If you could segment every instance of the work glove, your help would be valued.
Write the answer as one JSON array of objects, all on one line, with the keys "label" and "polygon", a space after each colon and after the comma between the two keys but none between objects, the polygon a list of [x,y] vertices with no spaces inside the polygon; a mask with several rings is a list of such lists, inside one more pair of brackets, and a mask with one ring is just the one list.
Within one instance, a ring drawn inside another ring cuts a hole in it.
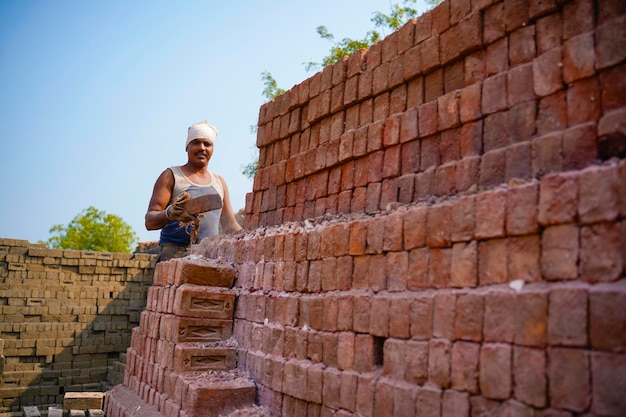
[{"label": "work glove", "polygon": [[168,219],[172,221],[176,221],[180,223],[184,223],[193,222],[196,220],[196,217],[188,213],[184,206],[186,202],[190,199],[190,194],[185,192],[171,204],[165,208],[165,213]]}]

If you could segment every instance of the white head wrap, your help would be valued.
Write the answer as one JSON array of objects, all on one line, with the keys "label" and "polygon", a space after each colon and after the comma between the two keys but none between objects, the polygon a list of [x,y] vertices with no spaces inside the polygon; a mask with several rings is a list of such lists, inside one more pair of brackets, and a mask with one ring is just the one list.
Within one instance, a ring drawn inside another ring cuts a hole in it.
[{"label": "white head wrap", "polygon": [[192,141],[196,139],[206,139],[210,140],[213,145],[216,138],[219,133],[215,126],[211,125],[205,120],[200,122],[193,124],[188,128],[188,133],[185,148],[187,148],[188,144]]}]

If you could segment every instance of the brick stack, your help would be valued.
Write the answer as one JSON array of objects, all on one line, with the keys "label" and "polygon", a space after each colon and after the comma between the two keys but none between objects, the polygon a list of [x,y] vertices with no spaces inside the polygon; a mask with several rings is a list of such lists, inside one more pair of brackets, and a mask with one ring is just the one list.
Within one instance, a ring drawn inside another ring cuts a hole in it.
[{"label": "brick stack", "polygon": [[625,118],[624,97],[626,93],[624,29],[626,18],[622,0],[583,0],[530,2],[522,0],[446,1],[369,48],[320,71],[261,108],[258,123],[259,167],[245,209],[249,228],[299,221],[325,214],[374,212],[396,202],[409,203],[436,196],[451,195],[477,187],[491,187],[517,178],[538,179],[547,173],[580,169],[601,159],[624,156],[626,151],[621,124]]},{"label": "brick stack", "polygon": [[278,416],[355,417],[394,416],[476,417],[484,415],[546,416],[623,416],[626,409],[626,279],[626,8],[623,1],[449,0],[370,48],[327,68],[261,108],[257,144],[260,149],[259,168],[245,208],[251,232],[206,240],[192,251],[208,257],[224,256],[238,266],[240,292],[233,333],[240,345],[240,366],[257,381],[259,401]]},{"label": "brick stack", "polygon": [[139,324],[140,313],[144,307],[155,257],[150,255],[68,250],[51,250],[40,244],[33,244],[23,240],[0,238],[0,413],[21,412],[21,407],[55,405],[62,404],[65,392],[105,390],[108,370],[130,344],[131,329]]},{"label": "brick stack", "polygon": [[[234,334],[241,346],[240,364],[258,383],[260,402],[279,416],[317,415],[368,416],[423,415],[427,416],[530,415],[624,415],[626,381],[626,318],[623,308],[626,297],[625,267],[626,263],[626,161],[548,176],[541,180],[427,203],[402,206],[370,216],[316,219],[267,228],[235,238],[214,238],[193,249],[208,256],[225,256],[239,265],[239,295]],[[510,283],[523,282],[521,289]]]},{"label": "brick stack", "polygon": [[115,387],[107,396],[106,417],[119,417],[133,414],[133,410],[138,406],[142,407],[145,416],[160,417],[217,416],[255,403],[255,386],[253,382],[236,371],[237,355],[237,344],[231,337],[236,293],[231,289],[235,274],[232,266],[224,262],[198,258],[183,258],[160,263],[155,268],[153,287],[149,290],[146,310],[142,312],[140,326],[134,329],[131,345],[127,352],[127,362],[124,385]]}]

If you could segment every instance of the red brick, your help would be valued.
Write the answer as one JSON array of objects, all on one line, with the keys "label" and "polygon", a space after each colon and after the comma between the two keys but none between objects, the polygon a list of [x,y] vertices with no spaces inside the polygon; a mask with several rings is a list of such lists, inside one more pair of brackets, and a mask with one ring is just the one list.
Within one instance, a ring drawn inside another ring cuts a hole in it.
[{"label": "red brick", "polygon": [[384,254],[375,254],[377,255],[370,256],[368,278],[369,276],[369,288],[375,292],[383,291],[386,287],[386,277],[385,273],[386,259]]},{"label": "red brick", "polygon": [[569,84],[567,92],[567,104],[568,126],[572,126],[591,121],[597,121],[600,117],[601,112],[600,105],[600,96],[599,83],[596,78],[589,78]]},{"label": "red brick", "polygon": [[581,412],[589,406],[590,390],[590,372],[588,351],[582,349],[560,348],[552,348],[548,350],[548,367],[547,369],[549,381],[559,381],[558,384],[549,384],[549,388],[550,404],[555,408],[563,408],[568,410]]},{"label": "red brick", "polygon": [[[416,410],[419,410],[419,416],[439,416],[442,405],[442,391],[436,387],[426,386],[418,390]],[[444,2],[443,4],[448,4]]]},{"label": "red brick", "polygon": [[593,164],[598,159],[597,132],[597,127],[594,121],[581,125],[575,126],[563,132],[562,142],[563,152],[563,168],[566,170],[573,170],[585,168]]},{"label": "red brick", "polygon": [[[390,97],[389,93],[386,93],[375,96],[373,104],[373,113],[372,117],[374,122],[382,122],[389,116],[390,102]],[[388,64],[383,64],[379,69],[388,67]],[[376,77],[375,80],[376,83]]]},{"label": "red brick", "polygon": [[525,290],[516,296],[515,301],[515,321],[516,323],[514,340],[515,344],[534,347],[545,347],[547,340],[548,310],[548,295],[546,291],[540,290]]},{"label": "red brick", "polygon": [[218,347],[197,347],[184,344],[179,344],[175,346],[173,365],[173,371],[177,373],[188,372],[217,371],[226,371],[234,369],[236,365],[236,349],[232,348]]},{"label": "red brick", "polygon": [[[421,142],[418,140],[415,140],[402,144],[401,149],[401,174],[410,174],[419,171],[420,155],[420,146]],[[406,196],[408,202],[412,202],[413,197],[411,192],[411,196]],[[400,195],[401,199],[403,196],[401,193]]]},{"label": "red brick", "polygon": [[520,103],[534,99],[533,91],[527,87],[533,82],[533,70],[532,63],[517,66],[508,71],[507,76],[507,102],[510,107]]},{"label": "red brick", "polygon": [[538,220],[541,225],[546,225],[570,222],[574,220],[578,209],[578,176],[567,174],[558,174],[546,176],[540,181],[539,196]]},{"label": "red brick", "polygon": [[533,85],[535,94],[540,97],[544,97],[554,93],[562,89],[562,76],[560,63],[562,59],[562,52],[561,47],[556,47],[538,56],[533,62]]},{"label": "red brick", "polygon": [[406,342],[405,352],[406,356],[405,371],[405,379],[408,383],[415,384],[424,384],[428,378],[428,352],[429,346],[428,342],[410,340]]},{"label": "red brick", "polygon": [[404,338],[405,339],[410,337],[410,315],[411,301],[408,297],[392,297],[390,300],[390,308],[389,331],[390,337]]},{"label": "red brick", "polygon": [[547,381],[545,373],[546,365],[546,355],[544,350],[538,349],[531,349],[517,346],[513,348],[513,368],[514,390],[514,398],[524,403],[541,409],[547,405]]},{"label": "red brick", "polygon": [[567,112],[566,93],[562,91],[543,98],[539,102],[539,107],[536,124],[537,134],[541,135],[548,134],[557,135],[557,131],[564,130],[567,126]]},{"label": "red brick", "polygon": [[476,201],[476,214],[475,237],[479,239],[491,238],[504,236],[504,230],[506,214],[506,208],[507,192],[502,190],[488,191],[477,196]]},{"label": "red brick", "polygon": [[435,35],[430,37],[421,43],[420,56],[420,65],[423,73],[428,74],[441,65],[440,58],[440,37],[437,35]]},{"label": "red brick", "polygon": [[369,333],[374,336],[385,337],[389,337],[389,313],[390,297],[378,295],[371,298],[371,310],[377,312],[377,314],[370,315],[370,320]]},{"label": "red brick", "polygon": [[431,198],[433,194],[433,188],[435,168],[430,168],[415,175],[414,199],[416,200],[420,199]]},{"label": "red brick", "polygon": [[431,206],[428,210],[426,217],[426,244],[430,247],[449,247],[451,244],[452,218],[451,220],[452,205],[448,204],[441,204],[439,205]]},{"label": "red brick", "polygon": [[505,290],[503,291],[496,291],[488,293],[485,298],[485,311],[483,327],[483,336],[485,341],[491,342],[512,343],[514,336],[513,332],[515,323],[515,313],[514,297],[513,293]]},{"label": "red brick", "polygon": [[481,350],[480,355],[479,378],[480,390],[483,396],[490,399],[503,400],[509,398],[512,390],[512,359],[511,346],[502,344],[483,344]]},{"label": "red brick", "polygon": [[623,352],[626,346],[626,318],[623,313],[624,302],[626,299],[626,288],[623,282],[621,281],[615,284],[602,284],[593,286],[589,293],[589,328],[591,345],[593,349],[609,350]]},{"label": "red brick", "polygon": [[380,191],[380,210],[388,210],[396,203],[400,201],[400,183],[398,177],[394,177],[383,180]]},{"label": "red brick", "polygon": [[254,382],[244,378],[238,378],[233,381],[220,381],[219,379],[205,378],[198,378],[190,382],[188,388],[185,398],[186,399],[185,408],[192,415],[204,414],[209,415],[216,415],[222,413],[228,413],[237,409],[248,406],[255,403],[255,387]]},{"label": "red brick", "polygon": [[433,187],[433,191],[436,196],[450,195],[456,192],[456,162],[450,162],[445,164],[438,166],[435,171],[435,179]]},{"label": "red brick", "polygon": [[443,394],[441,409],[441,417],[470,417],[470,402],[469,395],[465,392],[460,392],[452,390],[446,390]]},{"label": "red brick", "polygon": [[563,39],[568,39],[579,34],[593,30],[594,24],[594,18],[595,14],[593,9],[594,7],[593,2],[586,0],[577,0],[563,6]]},{"label": "red brick", "polygon": [[180,285],[185,283],[230,288],[233,284],[235,272],[233,268],[228,264],[213,260],[189,259],[180,260],[175,270],[174,285]]},{"label": "red brick", "polygon": [[489,239],[491,240],[480,241],[478,248],[478,279],[481,286],[485,285],[505,283],[509,281],[507,270],[507,239]]},{"label": "red brick", "polygon": [[478,342],[482,340],[483,315],[484,307],[484,296],[477,294],[459,294],[456,303],[456,312],[454,326],[454,340],[466,340]]},{"label": "red brick", "polygon": [[479,83],[486,77],[485,72],[485,58],[486,54],[483,49],[478,51],[465,57],[464,62],[464,82],[466,86],[474,84]]},{"label": "red brick", "polygon": [[569,83],[594,75],[595,70],[594,67],[595,63],[594,42],[593,33],[589,32],[575,37],[568,40],[563,43],[563,81]]},{"label": "red brick", "polygon": [[510,280],[521,279],[528,283],[541,281],[540,252],[540,237],[535,235],[517,237],[508,239],[507,246],[507,273]]},{"label": "red brick", "polygon": [[503,110],[507,108],[507,104],[506,83],[507,77],[506,73],[502,73],[488,78],[484,81],[482,89],[481,112],[486,115]]},{"label": "red brick", "polygon": [[626,400],[623,393],[626,388],[626,355],[623,353],[618,354],[614,353],[596,352],[591,356],[592,370],[592,404],[591,411],[600,415],[619,415],[626,407]]},{"label": "red brick", "polygon": [[506,229],[507,235],[522,235],[538,232],[537,210],[538,196],[538,186],[535,184],[531,184],[509,189],[506,196]]},{"label": "red brick", "polygon": [[476,208],[475,210],[475,196],[463,196],[452,204],[452,213],[453,223],[451,235],[451,240],[454,242],[472,240],[474,237]]},{"label": "red brick", "polygon": [[323,404],[329,407],[334,408],[339,408],[339,403],[340,401],[339,396],[341,385],[341,372],[334,368],[330,367],[323,370],[323,382],[322,393],[323,391],[322,400]]},{"label": "red brick", "polygon": [[461,129],[457,128],[458,129],[450,129],[445,131],[441,133],[440,148],[441,158],[441,162],[445,164],[446,163],[456,161],[460,159],[460,147],[461,141],[459,140],[460,136]]},{"label": "red brick", "polygon": [[[407,87],[407,98],[406,107],[409,108],[416,107],[424,103],[424,77],[419,77],[408,82]],[[406,58],[405,60],[405,69],[406,67]]]},{"label": "red brick", "polygon": [[477,263],[478,259],[477,254],[477,245],[476,241],[468,243],[464,242],[457,243],[453,245],[452,252],[450,279],[450,287],[475,287],[477,283]]},{"label": "red brick", "polygon": [[418,107],[411,107],[400,116],[400,122],[399,141],[402,143],[408,142],[418,138]]},{"label": "red brick", "polygon": [[327,333],[323,332],[325,333],[320,333],[321,338],[322,350],[322,358],[321,362],[330,367],[337,368],[338,338],[337,333]]},{"label": "red brick", "polygon": [[626,65],[622,64],[606,70],[600,73],[600,79],[602,95],[602,108],[605,113],[609,111],[623,107],[624,103],[624,97],[626,94],[626,79],[623,75],[626,70]]},{"label": "red brick", "polygon": [[366,334],[357,334],[355,338],[354,368],[355,371],[363,373],[370,372],[373,370],[376,362],[376,355],[373,336]]},{"label": "red brick", "polygon": [[534,24],[529,26],[523,27],[510,34],[509,39],[509,64],[513,67],[531,61],[536,55],[535,28]]},{"label": "red brick", "polygon": [[552,288],[549,294],[548,342],[550,345],[571,346],[585,347],[588,342],[588,300],[586,287],[566,285]]},{"label": "red brick", "polygon": [[383,359],[384,357],[382,375],[395,380],[404,380],[405,376],[405,370],[406,346],[405,342],[398,339],[391,338],[385,340],[383,348]]},{"label": "red brick", "polygon": [[484,153],[480,162],[480,171],[479,184],[485,186],[493,186],[501,184],[505,182],[506,156],[506,148],[497,149]]},{"label": "red brick", "polygon": [[175,298],[172,313],[182,316],[219,319],[231,319],[233,315],[235,296],[233,292],[221,290],[212,287],[208,287],[190,284],[184,284],[176,289]]},{"label": "red brick", "polygon": [[494,41],[504,36],[506,28],[505,28],[504,5],[503,3],[497,3],[487,8],[484,12],[483,35],[483,42],[486,44],[490,44]]},{"label": "red brick", "polygon": [[453,293],[442,293],[440,292],[435,294],[434,299],[433,308],[432,331],[433,337],[438,337],[452,340],[454,337],[454,331],[455,313],[456,295]]},{"label": "red brick", "polygon": [[409,255],[409,264],[407,279],[407,288],[413,290],[429,288],[429,279],[428,275],[429,265],[429,258],[430,252],[428,248],[417,249],[412,250]]},{"label": "red brick", "polygon": [[527,1],[523,0],[516,0],[508,2],[504,6],[504,12],[506,31],[510,32],[520,27],[528,25],[529,19],[529,5]]},{"label": "red brick", "polygon": [[459,126],[460,124],[459,102],[460,94],[458,91],[454,91],[440,97],[437,101],[438,126],[439,130],[443,130]]},{"label": "red brick", "polygon": [[420,170],[424,171],[430,168],[436,168],[440,163],[440,139],[439,135],[435,135],[427,138],[421,139]]},{"label": "red brick", "polygon": [[620,225],[616,223],[601,223],[582,228],[580,234],[580,260],[579,269],[581,279],[591,283],[616,281],[620,278],[624,267],[624,261],[622,254],[623,242],[624,238],[621,233]]},{"label": "red brick", "polygon": [[418,117],[419,127],[418,129],[420,137],[423,138],[433,134],[437,132],[438,128],[438,103],[435,101],[423,104],[418,107]]},{"label": "red brick", "polygon": [[[485,77],[489,77],[498,74],[503,75],[508,69],[508,43],[507,38],[503,38],[489,45],[486,50],[485,59]],[[505,94],[504,98],[506,98]]]},{"label": "red brick", "polygon": [[578,212],[581,222],[586,223],[590,223],[602,221],[613,221],[619,213],[619,178],[617,170],[613,165],[608,167],[595,167],[582,171],[579,177],[579,192],[580,198],[578,206]]},{"label": "red brick", "polygon": [[428,279],[429,285],[433,288],[445,288],[449,286],[452,260],[452,250],[448,248],[434,248],[430,250],[429,262]]},{"label": "red brick", "polygon": [[376,390],[374,401],[374,415],[392,415],[394,407],[394,386],[391,380],[386,379],[382,379],[377,382],[375,390]]},{"label": "red brick", "polygon": [[[351,412],[354,412],[356,408],[357,393],[358,385],[358,378],[359,374],[352,371],[342,372],[340,377],[341,383],[340,391],[339,395],[341,408]],[[353,415],[349,413],[345,415],[348,416]]]},{"label": "red brick", "polygon": [[429,375],[429,382],[440,388],[449,388],[451,381],[451,377],[450,373],[451,367],[451,355],[452,345],[450,341],[445,339],[432,339],[429,343],[428,365]]},{"label": "red brick", "polygon": [[606,22],[596,28],[595,37],[597,67],[600,69],[605,68],[623,61],[626,56],[624,52],[626,45],[624,29],[626,21],[626,16],[622,15]]},{"label": "red brick", "polygon": [[472,394],[478,394],[478,369],[480,349],[480,345],[476,343],[462,342],[457,342],[452,345],[451,362],[451,387],[456,390]]},{"label": "red brick", "polygon": [[562,134],[560,131],[559,133],[549,134],[533,139],[531,143],[532,149],[532,175],[535,177],[540,177],[548,173],[562,171],[563,165]]},{"label": "red brick", "polygon": [[390,252],[385,255],[385,272],[387,284],[386,286],[388,291],[392,292],[401,291],[405,291],[407,288],[407,281],[409,258],[409,252]]},{"label": "red brick", "polygon": [[423,296],[416,296],[411,305],[410,311],[411,319],[411,324],[410,329],[411,335],[414,339],[425,340],[431,340],[433,328],[433,318],[434,300],[432,295],[425,295]]},{"label": "red brick", "polygon": [[482,116],[480,102],[481,104],[482,89],[481,91],[482,84],[476,83],[462,89],[459,94],[459,112],[460,122],[464,124],[478,119]]},{"label": "red brick", "polygon": [[373,374],[367,375],[359,375],[357,385],[356,411],[365,416],[371,416],[373,412],[375,392],[375,382]]}]

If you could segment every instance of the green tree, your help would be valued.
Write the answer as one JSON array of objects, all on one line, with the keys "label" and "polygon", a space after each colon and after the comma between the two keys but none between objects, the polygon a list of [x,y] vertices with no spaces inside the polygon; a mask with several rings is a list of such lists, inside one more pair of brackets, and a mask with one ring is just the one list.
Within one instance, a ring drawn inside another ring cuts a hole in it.
[{"label": "green tree", "polygon": [[261,75],[265,87],[262,94],[268,101],[274,100],[273,99],[282,94],[285,93],[285,90],[277,86],[277,81],[273,77],[268,71],[264,71]]},{"label": "green tree", "polygon": [[138,242],[138,237],[132,229],[121,217],[101,211],[91,206],[74,217],[66,227],[60,224],[55,225],[50,229],[51,237],[45,242],[51,249],[67,249],[101,251],[130,253]]},{"label": "green tree", "polygon": [[[316,30],[320,37],[333,43],[328,55],[322,59],[322,63],[318,63],[311,61],[304,64],[307,71],[322,69],[335,63],[345,56],[350,56],[359,50],[368,48],[382,38],[387,30],[392,32],[398,29],[410,20],[418,17],[419,13],[415,7],[419,0],[403,0],[404,7],[396,3],[391,4],[389,14],[385,14],[379,11],[374,12],[371,20],[374,24],[375,28],[382,29],[382,33],[375,29],[370,30],[363,39],[359,39],[345,38],[339,41],[335,41],[334,35],[330,33],[325,26],[318,26]],[[425,0],[431,7],[441,3],[442,0]]]}]

